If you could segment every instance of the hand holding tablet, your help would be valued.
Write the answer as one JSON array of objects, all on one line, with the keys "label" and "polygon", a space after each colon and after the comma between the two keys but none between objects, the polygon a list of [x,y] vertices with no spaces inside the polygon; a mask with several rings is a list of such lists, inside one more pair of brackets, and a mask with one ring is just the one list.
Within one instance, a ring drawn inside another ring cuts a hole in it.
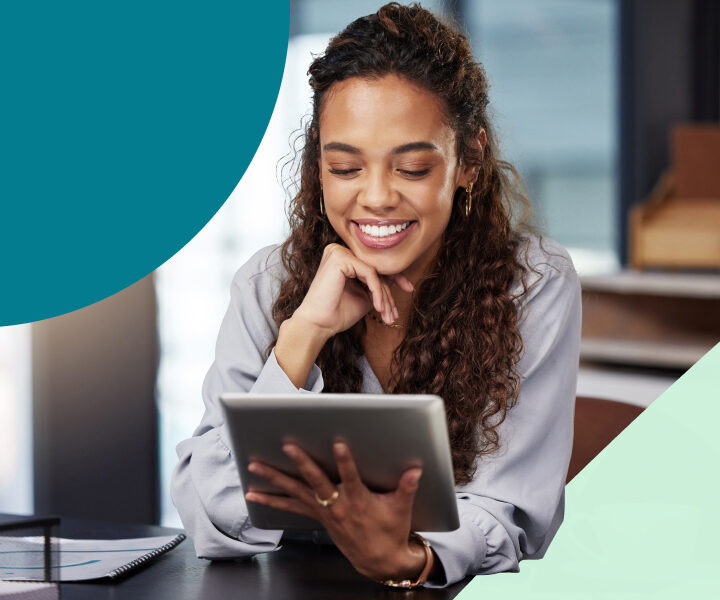
[{"label": "hand holding tablet", "polygon": [[409,502],[412,507],[410,528],[415,531],[446,531],[456,529],[459,524],[443,402],[436,396],[325,394],[301,397],[242,394],[225,394],[222,399],[232,446],[244,489],[254,495],[248,502],[248,513],[254,526],[265,529],[322,528],[318,511],[339,503],[340,493],[352,493],[355,509],[363,509],[362,501],[371,502],[380,497],[390,507],[395,502]]}]

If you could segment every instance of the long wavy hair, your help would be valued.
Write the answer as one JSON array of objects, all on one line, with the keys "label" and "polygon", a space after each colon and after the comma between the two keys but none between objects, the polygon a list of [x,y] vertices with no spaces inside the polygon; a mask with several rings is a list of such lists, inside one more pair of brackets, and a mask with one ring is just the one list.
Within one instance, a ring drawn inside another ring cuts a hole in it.
[{"label": "long wavy hair", "polygon": [[[432,272],[417,285],[405,337],[393,353],[391,367],[392,393],[423,393],[440,395],[445,402],[456,484],[468,483],[474,474],[478,458],[498,450],[500,441],[497,429],[517,399],[519,380],[516,366],[523,347],[518,325],[520,315],[512,291],[518,280],[524,293],[526,268],[517,256],[529,206],[515,169],[500,158],[487,112],[489,84],[482,65],[474,60],[466,37],[418,5],[404,6],[391,2],[370,15],[356,20],[332,39],[323,55],[315,57],[309,69],[313,97],[312,116],[305,126],[297,192],[289,207],[290,234],[282,247],[282,259],[288,275],[282,284],[272,314],[278,326],[292,315],[304,298],[318,268],[325,245],[343,242],[320,211],[319,156],[319,119],[326,93],[336,83],[352,77],[379,78],[392,73],[425,88],[440,98],[456,137],[458,161],[481,167],[472,195],[472,211],[465,217],[465,189],[456,189],[452,214]],[[323,373],[324,392],[360,392],[363,376],[355,361],[362,355],[364,322],[329,339],[316,360]],[[483,128],[488,140],[482,155],[474,143]],[[512,218],[512,208],[523,207],[523,219]]]}]

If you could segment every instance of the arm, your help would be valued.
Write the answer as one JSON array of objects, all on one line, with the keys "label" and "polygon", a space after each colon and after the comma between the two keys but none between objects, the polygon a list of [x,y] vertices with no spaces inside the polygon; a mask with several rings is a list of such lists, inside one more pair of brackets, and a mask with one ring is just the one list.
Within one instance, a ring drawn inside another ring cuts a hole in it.
[{"label": "arm", "polygon": [[237,273],[232,283],[230,304],[221,326],[216,346],[216,357],[203,383],[204,416],[194,435],[177,445],[179,462],[172,476],[171,494],[182,521],[194,543],[198,556],[206,558],[228,558],[275,550],[283,532],[255,529],[250,523],[237,469],[229,448],[229,443],[219,402],[219,395],[224,392],[288,393],[318,392],[324,387],[318,366],[313,366],[303,388],[298,390],[279,366],[273,352],[265,360],[265,350],[275,337],[277,330],[269,314],[273,298],[273,271],[263,271],[268,254],[266,250],[258,253]]},{"label": "arm", "polygon": [[[205,414],[193,437],[180,443],[177,448],[180,461],[173,474],[172,496],[183,523],[194,542],[198,556],[209,558],[236,557],[275,549],[283,532],[255,529],[250,523],[237,469],[231,454],[218,396],[224,392],[284,393],[321,392],[323,385],[320,369],[313,363],[328,337],[353,326],[373,305],[390,324],[394,320],[389,281],[381,280],[373,268],[360,261],[342,246],[331,244],[325,248],[320,266],[303,301],[292,317],[282,324],[275,348],[266,361],[265,350],[279,334],[270,313],[279,289],[275,286],[284,270],[277,253],[269,260],[267,250],[260,251],[238,272],[233,282],[230,306],[222,324],[216,347],[216,358],[204,382],[203,393],[206,409]],[[391,278],[410,292],[413,285],[399,274]]]},{"label": "arm", "polygon": [[451,584],[469,575],[519,570],[518,561],[528,558],[541,558],[562,521],[564,512],[564,488],[572,447],[576,385],[579,350],[581,308],[578,278],[568,259],[567,266],[545,270],[542,279],[521,300],[525,306],[521,328],[525,352],[518,366],[521,377],[521,386],[517,405],[509,411],[505,421],[499,428],[501,447],[498,453],[480,461],[473,482],[457,490],[461,526],[456,532],[422,533],[430,542],[444,570],[445,578],[432,580],[429,584],[439,586]]}]

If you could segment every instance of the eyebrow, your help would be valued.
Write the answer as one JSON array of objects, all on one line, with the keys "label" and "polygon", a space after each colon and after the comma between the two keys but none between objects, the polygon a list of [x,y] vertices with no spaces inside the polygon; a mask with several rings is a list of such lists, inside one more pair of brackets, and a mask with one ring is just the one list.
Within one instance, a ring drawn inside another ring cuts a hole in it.
[{"label": "eyebrow", "polygon": [[[399,154],[419,150],[429,150],[438,151],[438,147],[430,142],[420,141],[405,144],[396,147],[391,150],[391,154]],[[363,152],[358,148],[348,144],[340,142],[331,142],[323,146],[324,151],[340,151],[352,154],[360,154]]]}]

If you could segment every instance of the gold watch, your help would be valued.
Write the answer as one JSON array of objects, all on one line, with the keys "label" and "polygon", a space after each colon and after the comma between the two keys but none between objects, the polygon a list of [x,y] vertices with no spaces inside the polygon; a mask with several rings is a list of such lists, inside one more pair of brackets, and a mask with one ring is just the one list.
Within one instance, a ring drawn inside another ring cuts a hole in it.
[{"label": "gold watch", "polygon": [[408,579],[400,580],[389,579],[382,581],[382,584],[389,587],[398,588],[410,589],[424,585],[426,581],[433,563],[432,550],[428,541],[417,533],[411,533],[409,539],[419,542],[423,547],[426,557],[424,568],[416,580],[412,581]]}]

